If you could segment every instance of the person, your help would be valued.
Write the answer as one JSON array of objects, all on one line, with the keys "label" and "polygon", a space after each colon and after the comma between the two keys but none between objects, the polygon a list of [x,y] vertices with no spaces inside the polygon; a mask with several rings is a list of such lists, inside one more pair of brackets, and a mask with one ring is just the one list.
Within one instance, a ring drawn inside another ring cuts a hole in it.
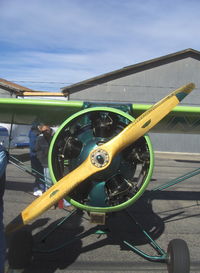
[{"label": "person", "polygon": [[5,254],[5,237],[4,232],[3,215],[3,197],[5,189],[6,173],[6,168],[8,161],[8,154],[2,144],[0,144],[0,273],[2,273],[4,272]]},{"label": "person", "polygon": [[41,134],[38,137],[36,141],[35,149],[37,158],[42,166],[43,170],[44,177],[45,183],[45,191],[52,186],[52,183],[48,166],[48,153],[51,140],[53,135],[53,131],[52,128],[47,125],[39,126]]},{"label": "person", "polygon": [[[40,127],[41,135],[38,136],[35,147],[37,157],[43,167],[44,176],[45,184],[45,188],[46,190],[52,186],[53,185],[50,174],[48,166],[48,154],[50,143],[54,133],[53,129],[49,126],[48,125],[44,125]],[[64,206],[68,207],[69,210],[73,210],[74,208],[71,204],[64,199],[63,200]]]},{"label": "person", "polygon": [[34,184],[33,193],[34,196],[41,196],[42,194],[45,190],[45,184],[43,180],[44,175],[43,171],[43,167],[37,157],[35,148],[36,144],[37,137],[38,137],[40,133],[39,127],[36,123],[34,124],[33,124],[29,132],[29,139],[30,155],[30,159],[32,171],[35,176],[35,180]]}]

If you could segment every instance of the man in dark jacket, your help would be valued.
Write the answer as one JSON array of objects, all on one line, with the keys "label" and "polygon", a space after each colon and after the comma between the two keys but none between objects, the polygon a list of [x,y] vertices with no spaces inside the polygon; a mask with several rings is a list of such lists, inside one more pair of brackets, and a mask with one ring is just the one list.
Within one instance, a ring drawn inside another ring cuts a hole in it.
[{"label": "man in dark jacket", "polygon": [[4,234],[3,215],[3,197],[5,188],[6,174],[5,176],[6,171],[6,167],[8,162],[8,155],[4,147],[0,144],[0,273],[3,273],[4,271],[5,252],[5,238]]},{"label": "man in dark jacket", "polygon": [[45,183],[43,182],[44,178],[43,167],[37,157],[35,148],[37,139],[40,133],[40,131],[37,125],[38,124],[33,124],[29,132],[29,136],[30,152],[30,159],[32,171],[35,175],[35,179],[33,193],[34,196],[41,196],[42,194],[45,190]]}]

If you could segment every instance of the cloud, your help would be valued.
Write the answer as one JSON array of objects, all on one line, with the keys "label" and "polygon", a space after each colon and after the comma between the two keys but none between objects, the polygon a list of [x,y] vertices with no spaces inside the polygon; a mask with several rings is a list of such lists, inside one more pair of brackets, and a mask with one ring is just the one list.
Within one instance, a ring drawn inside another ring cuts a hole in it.
[{"label": "cloud", "polygon": [[94,0],[88,0],[84,1],[80,0],[42,0],[27,1],[23,0],[0,0],[0,50],[1,54],[0,63],[0,76],[9,79],[42,81],[67,82],[71,83],[79,81],[129,65],[174,52],[190,47],[199,50],[199,14],[200,2],[196,0],[187,1],[183,0],[168,1],[150,0],[141,1],[137,0]]},{"label": "cloud", "polygon": [[[22,0],[10,0],[4,5],[0,13],[1,17],[0,20],[1,40],[11,43],[15,45],[32,49],[39,48],[39,49],[64,51],[72,49],[75,50],[104,50],[105,48],[118,47],[125,44],[128,46],[129,42],[149,40],[151,36],[161,38],[168,36],[169,32],[171,36],[177,39],[182,32],[184,27],[186,31],[194,25],[194,20],[199,17],[198,10],[186,1],[166,1],[162,2],[153,0],[147,1],[101,1],[99,0],[95,1],[90,0],[84,1],[84,6],[82,0],[68,1],[37,0],[29,2]],[[198,1],[192,1],[199,7]],[[200,20],[196,20],[196,25]]]}]

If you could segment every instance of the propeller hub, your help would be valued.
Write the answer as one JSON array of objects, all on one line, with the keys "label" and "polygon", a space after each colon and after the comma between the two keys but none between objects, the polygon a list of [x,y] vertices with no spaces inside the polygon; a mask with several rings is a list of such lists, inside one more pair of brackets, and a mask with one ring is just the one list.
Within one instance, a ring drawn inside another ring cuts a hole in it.
[{"label": "propeller hub", "polygon": [[100,168],[104,167],[108,164],[109,160],[109,154],[104,150],[99,148],[97,149],[96,150],[92,152],[91,157],[91,163],[98,168]]}]

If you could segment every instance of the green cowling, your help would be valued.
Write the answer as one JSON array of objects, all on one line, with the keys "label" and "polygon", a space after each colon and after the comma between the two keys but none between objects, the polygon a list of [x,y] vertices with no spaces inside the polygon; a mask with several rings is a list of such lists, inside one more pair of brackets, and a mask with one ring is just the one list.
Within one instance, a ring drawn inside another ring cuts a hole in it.
[{"label": "green cowling", "polygon": [[[73,205],[83,210],[98,212],[111,212],[121,210],[133,204],[145,191],[151,179],[154,165],[154,158],[152,145],[149,136],[145,135],[134,144],[130,146],[123,151],[116,155],[109,167],[88,179],[79,186],[65,198]],[[54,184],[67,173],[63,170],[66,169],[70,172],[83,162],[90,152],[93,149],[102,143],[105,143],[127,126],[134,118],[121,110],[109,107],[93,107],[78,112],[67,119],[59,128],[55,134],[51,143],[49,153],[49,163],[50,171]],[[142,176],[142,181],[139,181],[138,176]]]}]

